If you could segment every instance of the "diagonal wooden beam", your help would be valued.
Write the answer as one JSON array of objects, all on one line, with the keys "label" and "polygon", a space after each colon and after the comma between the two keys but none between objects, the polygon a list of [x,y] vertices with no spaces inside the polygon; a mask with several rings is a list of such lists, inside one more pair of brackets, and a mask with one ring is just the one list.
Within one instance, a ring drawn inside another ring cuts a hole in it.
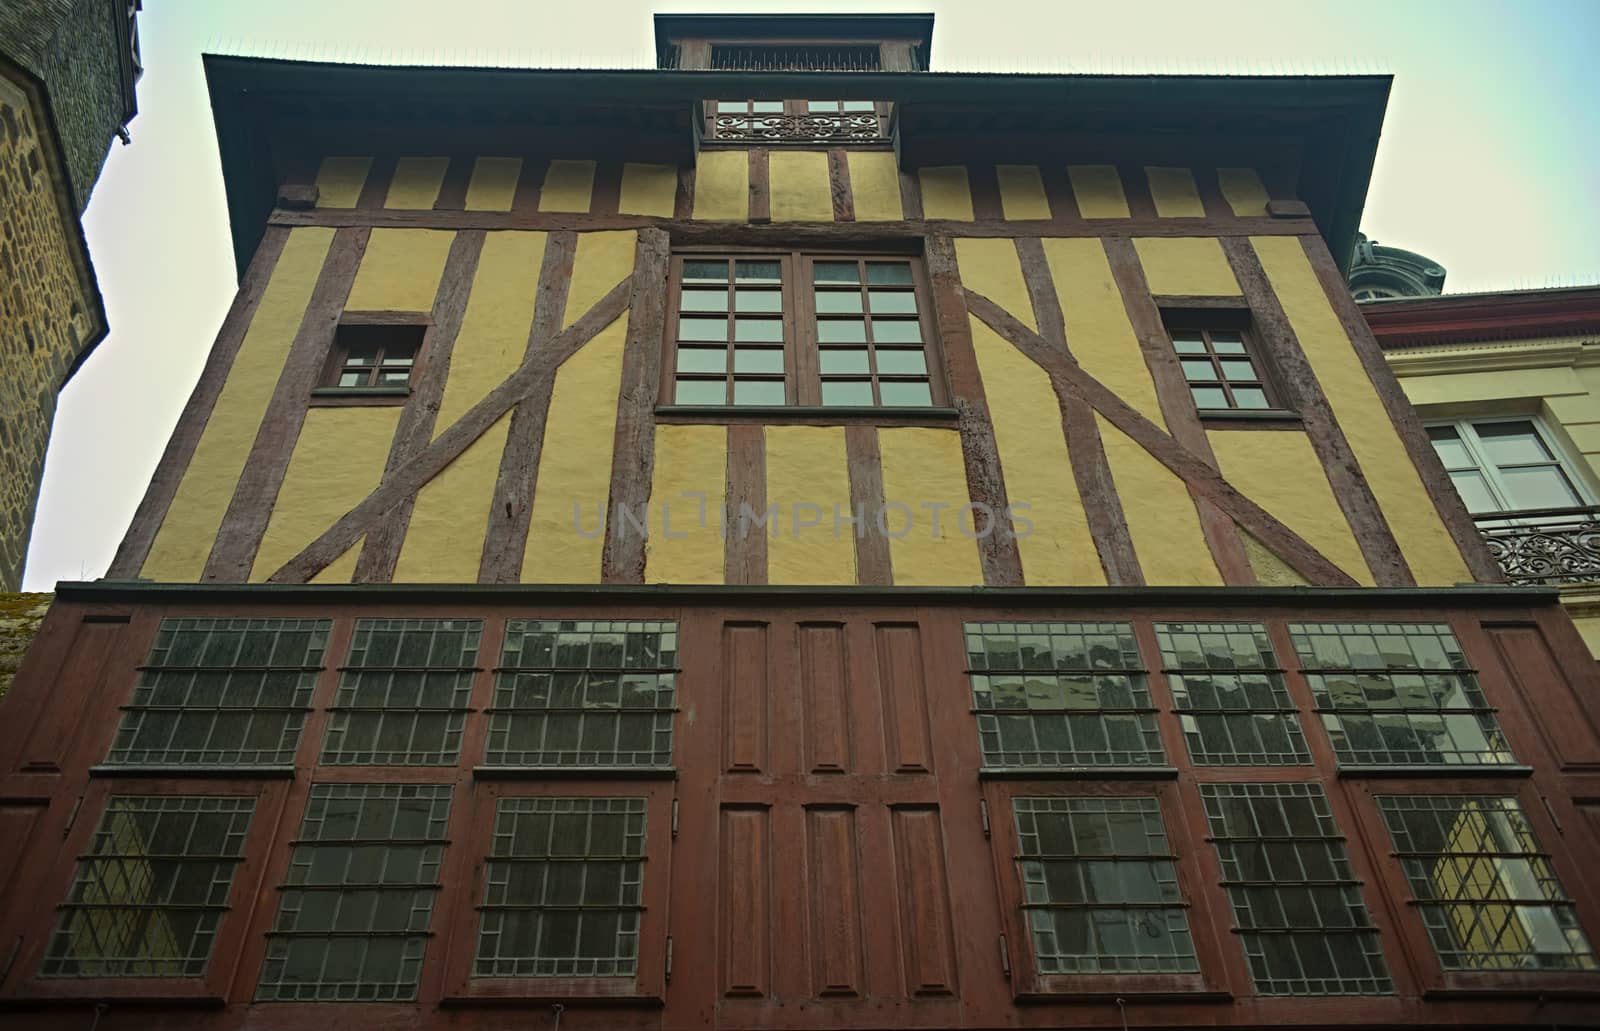
[{"label": "diagonal wooden beam", "polygon": [[[453,352],[486,235],[484,230],[459,231],[452,241],[431,313],[433,320],[422,345],[423,358],[420,379],[401,413],[383,476],[389,476],[431,441],[451,364]],[[407,498],[366,535],[353,578],[360,583],[391,582],[410,521],[415,498]],[[465,159],[452,158],[452,170]]]},{"label": "diagonal wooden beam", "polygon": [[991,300],[971,290],[964,291],[969,310],[1069,390],[1073,391],[1109,422],[1136,441],[1168,469],[1204,493],[1217,506],[1274,551],[1313,585],[1356,586],[1356,582],[1295,532],[1236,489],[1200,457],[1192,453],[1079,366],[1064,353],[1051,348],[1043,339]]},{"label": "diagonal wooden beam", "polygon": [[[1052,377],[1077,491],[1084,506],[1088,527],[1109,586],[1142,586],[1145,582],[1107,457],[1095,413],[1077,394],[1065,388],[1060,380]],[[1040,239],[1019,237],[1015,243],[1040,336],[1053,351],[1072,359],[1062,311]]]},{"label": "diagonal wooden beam", "polygon": [[371,494],[269,577],[271,583],[305,583],[336,560],[378,521],[405,499],[414,498],[418,490],[456,460],[466,449],[512,409],[544,385],[548,388],[561,364],[628,309],[631,276],[621,281],[586,313],[551,341],[548,347],[537,354],[526,356],[519,368],[375,489]]},{"label": "diagonal wooden beam", "polygon": [[[537,389],[515,406],[502,455],[484,537],[478,581],[485,583],[514,583],[520,579],[531,518],[532,502],[554,385],[553,378],[539,381]],[[563,321],[575,259],[576,233],[559,231],[548,235],[524,357],[536,356],[556,334]]]}]

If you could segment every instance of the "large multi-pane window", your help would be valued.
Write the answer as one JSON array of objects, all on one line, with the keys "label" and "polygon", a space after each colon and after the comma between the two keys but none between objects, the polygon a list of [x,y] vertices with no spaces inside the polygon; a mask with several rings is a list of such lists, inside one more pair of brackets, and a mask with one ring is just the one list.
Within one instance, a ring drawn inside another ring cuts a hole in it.
[{"label": "large multi-pane window", "polygon": [[256,995],[258,1000],[401,1001],[415,998],[446,839],[451,792],[449,785],[354,784],[313,784],[268,944],[267,957]]},{"label": "large multi-pane window", "polygon": [[1596,955],[1572,905],[1515,797],[1456,795],[1414,796],[1379,796],[1379,807],[1421,915],[1444,969],[1456,971],[1555,970],[1597,970]]},{"label": "large multi-pane window", "polygon": [[1264,625],[1252,623],[1159,623],[1155,626],[1164,668],[1192,761],[1199,765],[1272,765],[1305,764],[1311,762],[1295,706],[1288,694],[1277,659]]},{"label": "large multi-pane window", "polygon": [[1038,974],[1138,974],[1194,972],[1198,966],[1171,848],[1155,797],[1019,797],[1012,799],[1019,849],[1015,860],[1023,891],[1023,905]]},{"label": "large multi-pane window", "polygon": [[1489,513],[1576,507],[1592,502],[1592,494],[1572,463],[1534,418],[1466,420],[1428,425],[1427,432],[1456,489],[1470,512]]},{"label": "large multi-pane window", "polygon": [[907,257],[861,257],[795,253],[730,256],[686,255],[674,260],[678,283],[676,320],[669,335],[670,394],[675,404],[725,406],[927,407],[942,400],[919,295],[917,262]]},{"label": "large multi-pane window", "polygon": [[1143,665],[1130,623],[966,623],[965,630],[968,669],[984,764],[990,768],[1159,765],[1165,760]]},{"label": "large multi-pane window", "polygon": [[498,799],[486,873],[481,922],[473,973],[477,977],[631,977],[637,972],[645,858],[646,799],[625,797],[516,797]]},{"label": "large multi-pane window", "polygon": [[187,618],[164,620],[107,757],[107,764],[154,766],[284,766],[292,764],[331,627],[329,620]]},{"label": "large multi-pane window", "polygon": [[666,768],[672,765],[672,740],[677,664],[677,626],[673,622],[512,620],[508,624],[491,710],[486,764],[490,766]]},{"label": "large multi-pane window", "polygon": [[1291,623],[1289,630],[1303,670],[1341,766],[1432,765],[1491,765],[1513,762],[1513,756],[1462,649],[1447,625],[1414,623]]},{"label": "large multi-pane window", "polygon": [[1382,951],[1324,790],[1316,783],[1284,784],[1204,784],[1200,787],[1211,838],[1217,851],[1238,930],[1258,993],[1269,995],[1389,994],[1395,990]]},{"label": "large multi-pane window", "polygon": [[360,619],[356,624],[347,665],[342,673],[322,755],[324,764],[397,765],[453,765],[458,761],[483,621],[479,620],[403,619]]},{"label": "large multi-pane window", "polygon": [[240,796],[110,796],[86,855],[80,858],[77,872],[50,939],[41,972],[46,977],[122,978],[139,977],[198,977],[204,975],[221,920],[228,909],[228,897],[253,812],[255,799]]}]

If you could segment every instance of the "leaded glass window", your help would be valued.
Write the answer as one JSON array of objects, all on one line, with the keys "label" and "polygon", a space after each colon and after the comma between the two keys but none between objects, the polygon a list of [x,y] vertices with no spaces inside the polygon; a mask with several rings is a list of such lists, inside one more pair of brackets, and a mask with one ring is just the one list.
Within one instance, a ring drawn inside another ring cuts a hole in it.
[{"label": "leaded glass window", "polygon": [[673,622],[511,620],[508,624],[491,713],[486,764],[491,766],[668,768],[672,765],[672,737],[677,666],[677,629]]},{"label": "leaded glass window", "polygon": [[1165,760],[1143,666],[1130,624],[1124,623],[967,623],[965,629],[970,678],[984,764],[991,768],[1029,767],[1135,766],[1161,764]]},{"label": "leaded glass window", "polygon": [[485,893],[474,975],[478,977],[631,977],[636,973],[645,857],[646,798],[517,797],[498,800],[490,855],[485,876]]},{"label": "leaded glass window", "polygon": [[292,764],[331,626],[329,620],[183,618],[164,620],[108,755],[108,765],[267,766]]},{"label": "leaded glass window", "polygon": [[400,619],[360,619],[356,624],[347,667],[343,670],[322,754],[324,764],[383,765],[453,765],[458,761],[482,627],[482,620]]},{"label": "leaded glass window", "polygon": [[1496,796],[1444,795],[1436,796],[1378,796],[1379,807],[1424,922],[1444,969],[1459,971],[1552,970],[1596,970],[1596,955],[1571,903],[1516,798]]},{"label": "leaded glass window", "polygon": [[120,978],[127,977],[198,977],[204,974],[240,858],[254,807],[252,798],[220,796],[111,796],[59,914],[40,974],[46,977]]},{"label": "leaded glass window", "polygon": [[1395,990],[1382,951],[1324,790],[1316,783],[1285,784],[1203,784],[1200,788],[1212,840],[1217,850],[1234,917],[1258,993],[1266,995],[1390,994]]},{"label": "leaded glass window", "polygon": [[397,1001],[414,1000],[442,861],[452,791],[448,785],[313,784],[299,836],[294,846],[257,993],[257,1000]]},{"label": "leaded glass window", "polygon": [[1288,694],[1276,656],[1264,626],[1253,623],[1195,624],[1164,623],[1155,625],[1166,672],[1190,756],[1197,765],[1285,765],[1311,763],[1296,708]]},{"label": "leaded glass window", "polygon": [[1198,968],[1174,861],[1156,798],[1020,797],[1012,799],[1020,852],[1015,857],[1023,889],[1023,905],[1039,974],[1101,974],[1194,972]]},{"label": "leaded glass window", "polygon": [[1450,627],[1440,624],[1307,623],[1288,627],[1302,667],[1341,766],[1426,765],[1493,765],[1513,762],[1513,757],[1489,705]]}]

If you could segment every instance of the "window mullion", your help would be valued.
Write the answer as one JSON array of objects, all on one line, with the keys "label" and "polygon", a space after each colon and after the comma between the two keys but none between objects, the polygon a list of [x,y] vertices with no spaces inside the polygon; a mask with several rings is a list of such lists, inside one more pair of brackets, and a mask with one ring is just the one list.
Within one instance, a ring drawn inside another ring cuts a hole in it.
[{"label": "window mullion", "polygon": [[1477,469],[1501,511],[1511,511],[1516,507],[1511,499],[1511,492],[1499,475],[1498,469],[1489,461],[1475,427],[1470,421],[1463,420],[1450,424],[1455,427],[1462,442],[1475,464]]}]

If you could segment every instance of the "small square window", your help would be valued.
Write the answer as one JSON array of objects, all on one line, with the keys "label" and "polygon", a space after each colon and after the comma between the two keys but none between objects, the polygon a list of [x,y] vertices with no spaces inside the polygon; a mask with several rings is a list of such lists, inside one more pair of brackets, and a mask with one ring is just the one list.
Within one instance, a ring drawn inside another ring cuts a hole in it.
[{"label": "small square window", "polygon": [[1253,351],[1248,334],[1242,329],[1217,325],[1169,324],[1170,339],[1195,406],[1202,412],[1271,410],[1279,407],[1263,366],[1262,357]]},{"label": "small square window", "polygon": [[334,344],[319,387],[319,394],[365,394],[371,396],[393,396],[398,404],[409,393],[419,361],[427,326],[423,324],[378,324],[357,323],[340,325],[336,331]]}]

